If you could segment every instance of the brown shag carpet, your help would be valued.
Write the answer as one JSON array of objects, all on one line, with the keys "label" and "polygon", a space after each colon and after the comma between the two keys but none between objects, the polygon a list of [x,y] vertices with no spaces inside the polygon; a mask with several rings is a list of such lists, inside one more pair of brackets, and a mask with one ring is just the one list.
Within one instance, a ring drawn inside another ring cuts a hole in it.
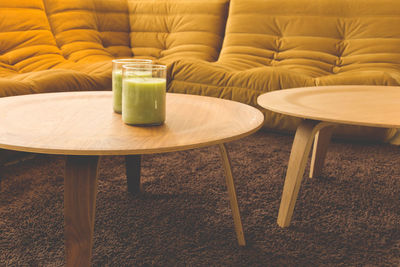
[{"label": "brown shag carpet", "polygon": [[[140,197],[133,197],[126,192],[123,157],[103,157],[100,166],[92,264],[96,266],[400,266],[400,147],[378,144],[342,142],[333,142],[329,150],[323,177],[316,179],[304,179],[291,226],[285,229],[277,227],[276,220],[284,178],[293,137],[271,133],[259,132],[254,135],[228,144],[231,156],[243,223],[248,246],[243,248],[237,246],[224,178],[217,146],[181,152],[144,156],[142,172],[145,194]],[[64,266],[63,219],[63,157],[42,155],[21,163],[5,167],[3,171],[0,195],[0,266]]]}]

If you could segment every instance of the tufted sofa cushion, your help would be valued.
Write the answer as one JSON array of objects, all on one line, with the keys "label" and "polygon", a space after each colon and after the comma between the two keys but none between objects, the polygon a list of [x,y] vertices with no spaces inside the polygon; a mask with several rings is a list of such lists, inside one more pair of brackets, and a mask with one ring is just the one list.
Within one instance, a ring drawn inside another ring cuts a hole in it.
[{"label": "tufted sofa cushion", "polygon": [[218,57],[222,44],[228,10],[228,1],[224,0],[210,0],[206,1],[198,0],[193,1],[177,0],[165,0],[161,1],[150,0],[146,1],[140,0],[128,0],[130,19],[131,45],[133,55],[141,57],[151,57],[169,63],[181,58],[194,58],[209,61],[215,61]]},{"label": "tufted sofa cushion", "polygon": [[63,60],[61,53],[56,43],[49,24],[47,18],[42,0],[16,0],[14,1],[0,1],[0,8],[1,15],[0,26],[0,67],[13,73],[24,72],[29,72],[38,69],[47,69]]},{"label": "tufted sofa cushion", "polygon": [[[256,106],[256,97],[262,93],[288,88],[323,85],[363,84],[400,85],[400,2],[396,0],[375,1],[371,0],[249,0],[231,0],[226,32],[221,53],[217,62],[198,62],[191,60],[180,60],[174,64],[172,82],[169,87],[172,92],[204,94],[240,101]],[[292,131],[298,126],[299,120],[264,110],[266,117],[266,127],[276,129]],[[356,132],[385,138],[390,132],[369,128],[346,128],[344,132]]]},{"label": "tufted sofa cushion", "polygon": [[119,0],[71,0],[67,1],[53,0],[43,0],[45,4],[48,19],[52,29],[56,41],[62,52],[64,57],[75,62],[86,61],[94,61],[109,60],[115,57],[131,57],[132,55],[130,48],[129,33],[129,19],[127,2]]}]

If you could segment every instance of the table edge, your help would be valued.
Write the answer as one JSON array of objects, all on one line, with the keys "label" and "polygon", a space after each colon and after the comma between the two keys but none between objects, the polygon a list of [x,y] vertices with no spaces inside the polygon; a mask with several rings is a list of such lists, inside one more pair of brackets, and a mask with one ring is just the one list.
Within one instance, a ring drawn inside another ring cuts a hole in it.
[{"label": "table edge", "polygon": [[8,145],[0,144],[0,149],[3,149],[15,151],[32,153],[54,155],[86,156],[97,156],[128,155],[154,154],[181,151],[211,146],[230,142],[235,141],[250,135],[256,132],[262,128],[264,121],[262,120],[259,125],[250,131],[237,135],[225,138],[201,143],[170,147],[159,148],[149,149],[125,150],[77,150],[55,149],[44,149],[28,147],[24,147]]},{"label": "table edge", "polygon": [[[261,107],[267,110],[281,114],[291,116],[302,119],[308,119],[313,120],[333,123],[337,124],[341,124],[357,126],[363,126],[381,128],[394,128],[398,129],[399,127],[398,125],[388,124],[380,124],[365,122],[356,122],[344,119],[332,119],[319,116],[318,115],[312,116],[304,114],[296,113],[285,111],[279,110],[281,109],[275,107],[271,107],[264,103],[260,103],[260,99],[264,98],[264,95],[271,94],[276,94],[283,91],[296,90],[301,90],[306,88],[309,89],[323,87],[332,88],[338,86],[315,86],[313,87],[304,87],[292,88],[269,92],[262,94],[257,97],[257,104]],[[379,87],[374,85],[348,85],[348,87]],[[380,87],[398,87],[400,91],[400,86],[379,86]],[[339,87],[345,86],[344,84]]]}]

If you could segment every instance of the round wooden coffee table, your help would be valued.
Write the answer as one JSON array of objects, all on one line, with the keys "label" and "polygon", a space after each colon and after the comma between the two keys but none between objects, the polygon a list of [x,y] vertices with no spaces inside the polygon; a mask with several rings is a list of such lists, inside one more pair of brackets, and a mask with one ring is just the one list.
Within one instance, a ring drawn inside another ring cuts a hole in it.
[{"label": "round wooden coffee table", "polygon": [[93,236],[97,187],[98,160],[100,155],[127,155],[128,186],[134,191],[139,188],[140,154],[147,154],[184,150],[214,145],[218,145],[221,153],[236,233],[239,245],[245,245],[245,242],[231,169],[229,157],[224,143],[255,133],[262,125],[264,118],[260,111],[247,105],[231,101],[208,97],[178,94],[167,94],[167,115],[165,124],[161,126],[145,127],[128,126],[122,122],[121,115],[112,112],[112,92],[68,92],[8,97],[0,98],[0,148],[37,153],[66,155],[64,187],[64,208],[66,257],[68,266],[90,266],[90,261]]},{"label": "round wooden coffee table", "polygon": [[277,91],[264,94],[258,97],[258,104],[268,110],[305,119],[298,127],[295,136],[288,165],[278,216],[278,224],[282,227],[289,227],[300,187],[309,153],[314,139],[314,145],[310,170],[310,178],[320,175],[334,126],[338,124],[344,124],[390,128],[400,128],[400,87],[380,86],[327,86],[324,87],[297,88]]}]

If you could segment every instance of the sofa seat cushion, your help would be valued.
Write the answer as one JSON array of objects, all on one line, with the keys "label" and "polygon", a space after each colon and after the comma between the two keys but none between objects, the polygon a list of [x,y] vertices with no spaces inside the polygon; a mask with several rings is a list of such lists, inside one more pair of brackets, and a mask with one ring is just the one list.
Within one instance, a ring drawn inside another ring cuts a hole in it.
[{"label": "sofa seat cushion", "polygon": [[267,66],[261,66],[241,70],[233,71],[230,66],[226,66],[217,62],[213,63],[198,61],[183,60],[175,62],[172,66],[172,74],[171,81],[168,88],[169,92],[177,93],[196,94],[217,97],[232,100],[248,104],[260,108],[268,119],[265,122],[264,128],[273,129],[284,131],[293,130],[293,127],[299,123],[299,119],[282,115],[263,109],[257,105],[257,97],[261,94],[270,91],[286,88],[313,86],[313,78],[300,73],[297,73],[281,67]]},{"label": "sofa seat cushion", "polygon": [[63,92],[70,91],[104,90],[109,88],[108,83],[106,84],[106,79],[102,79],[94,78],[93,76],[83,72],[69,69],[53,69],[49,70],[44,70],[21,74],[6,78],[0,78],[0,97],[7,96],[21,95],[35,93]]},{"label": "sofa seat cushion", "polygon": [[0,76],[0,97],[12,96],[17,95],[22,95],[34,93],[34,92],[30,84],[26,82],[22,81],[18,81],[10,78],[11,77],[5,78],[1,78]]},{"label": "sofa seat cushion", "polygon": [[250,68],[242,70],[234,70],[218,62],[213,63],[193,60],[183,60],[175,62],[172,66],[172,75],[168,90],[171,92],[205,95],[233,100],[248,104],[255,106],[257,105],[257,97],[261,94],[270,91],[287,88],[313,86],[314,82],[312,78],[299,72],[295,72],[283,67],[269,66],[262,66]]},{"label": "sofa seat cushion", "polygon": [[51,69],[28,72],[28,73],[15,73],[9,72],[5,79],[0,77],[0,97],[36,93],[75,91],[107,90],[111,90],[111,62],[107,61],[94,63],[76,63],[71,61],[63,60],[65,61],[55,66]]},{"label": "sofa seat cushion", "polygon": [[[195,60],[183,60],[175,62],[172,66],[172,74],[171,81],[167,91],[175,93],[196,94],[217,97],[237,101],[257,107],[264,113],[266,119],[264,124],[264,128],[287,132],[294,132],[301,121],[301,119],[276,113],[262,108],[257,103],[257,97],[261,94],[272,91],[292,88],[328,85],[343,84],[377,84],[400,85],[400,79],[398,72],[387,70],[368,70],[338,74],[331,74],[316,78],[302,73],[286,67],[270,66],[255,66],[249,62],[244,63],[236,70],[233,69],[231,64],[224,64],[220,62],[216,62],[212,63]],[[341,126],[336,132],[336,136],[347,138],[385,140],[391,137],[395,131],[391,130],[367,127],[349,126]],[[242,68],[247,65],[247,69]]]},{"label": "sofa seat cushion", "polygon": [[362,68],[355,70],[340,73],[336,74],[332,74],[316,78],[315,81],[315,85],[321,86],[338,85],[358,85],[362,84],[369,85],[375,85],[400,86],[400,70],[393,69],[389,68],[385,68]]}]

